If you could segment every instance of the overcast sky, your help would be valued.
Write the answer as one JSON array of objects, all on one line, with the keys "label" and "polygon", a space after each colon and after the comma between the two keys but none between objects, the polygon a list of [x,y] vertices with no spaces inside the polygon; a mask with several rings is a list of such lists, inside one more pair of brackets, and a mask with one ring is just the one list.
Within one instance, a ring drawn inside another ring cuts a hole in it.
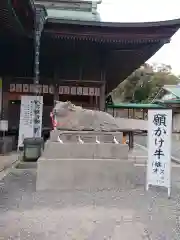
[{"label": "overcast sky", "polygon": [[[180,0],[149,0],[151,1],[143,0],[102,0],[102,3],[99,8],[100,13],[102,21],[125,22],[138,22],[157,21],[168,20],[178,18],[180,18]],[[172,37],[171,43],[167,44],[152,57],[149,61],[150,62],[170,64],[175,74],[180,74],[180,30]]]}]

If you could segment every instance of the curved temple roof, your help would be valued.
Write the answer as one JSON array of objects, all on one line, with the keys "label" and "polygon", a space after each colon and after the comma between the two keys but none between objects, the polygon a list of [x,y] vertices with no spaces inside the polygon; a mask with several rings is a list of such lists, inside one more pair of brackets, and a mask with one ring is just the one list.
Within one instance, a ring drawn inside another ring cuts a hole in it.
[{"label": "curved temple roof", "polygon": [[[73,24],[91,26],[97,27],[120,28],[143,28],[162,27],[160,28],[169,27],[171,28],[177,26],[179,29],[180,23],[180,19],[171,20],[154,22],[134,22],[130,23],[120,22],[107,22],[101,20],[98,13],[93,13],[93,17],[88,18],[88,12],[84,11],[74,11],[77,16],[68,15],[66,19],[65,13],[70,11],[59,9],[53,8],[57,13],[57,14],[48,15],[48,23],[56,23]],[[14,0],[10,1],[4,0],[0,0],[0,26],[14,28],[16,23],[16,31],[18,25],[23,31],[27,27],[25,22],[29,17],[29,21],[33,22],[34,20],[35,7],[36,5],[34,0],[19,0],[21,1]],[[58,2],[62,1],[58,1],[50,0],[52,1],[42,0],[35,1],[39,3]],[[94,2],[97,4],[101,2],[96,0],[92,1],[84,1],[80,0],[79,2],[85,3],[88,2]],[[84,12],[84,17],[81,19],[77,17],[82,15]],[[51,8],[47,7],[47,11],[52,10]],[[27,17],[25,18],[22,17],[23,13]],[[68,2],[67,0],[63,2]]]},{"label": "curved temple roof", "polygon": [[177,25],[179,25],[180,27],[180,18],[176,19],[160,21],[144,22],[107,22],[99,20],[100,21],[85,21],[73,20],[68,20],[61,18],[52,17],[48,17],[48,22],[61,23],[67,23],[84,25],[99,26],[108,27],[127,28],[139,28],[158,27],[171,27]]},{"label": "curved temple roof", "polygon": [[108,51],[108,61],[106,66],[107,74],[106,74],[108,93],[136,69],[151,57],[165,44],[169,42],[171,38],[180,27],[180,19],[158,22],[136,23],[115,23],[91,21],[79,21],[63,19],[56,19],[50,18],[46,21],[43,37],[51,40],[48,45],[56,46],[55,42],[57,42],[66,39],[69,41],[77,40],[81,45],[84,42],[90,42],[93,44],[102,45],[99,47]]},{"label": "curved temple roof", "polygon": [[[163,38],[164,43],[169,42],[170,39],[180,27],[180,19],[159,22],[139,23],[112,23],[92,21],[86,21],[86,22],[70,20],[64,20],[48,18],[44,31],[47,32],[52,33],[55,35],[59,36],[63,35],[63,37],[68,36],[72,38],[79,38],[88,37],[92,39],[101,40],[105,41],[106,40],[117,42],[119,41],[121,42],[131,40],[131,39],[138,40],[138,42],[144,42],[142,41],[149,42],[157,41]],[[72,24],[73,26],[72,30],[69,30],[69,28]]]},{"label": "curved temple roof", "polygon": [[[56,35],[61,35],[60,28],[63,27],[63,31],[62,32],[64,35],[69,34],[66,28],[70,25],[75,25],[78,30],[72,31],[70,35],[78,38],[78,32],[82,35],[82,30],[81,26],[91,26],[91,30],[85,31],[85,36],[90,36],[92,40],[95,34],[97,40],[98,34],[100,31],[103,36],[103,39],[107,39],[115,41],[117,40],[121,40],[128,38],[128,34],[130,37],[130,31],[132,31],[133,37],[135,40],[135,35],[139,40],[142,39],[149,40],[150,42],[155,39],[165,39],[167,43],[172,36],[177,30],[180,26],[180,19],[171,20],[167,21],[156,22],[134,23],[103,22],[100,20],[85,20],[83,21],[71,19],[73,18],[67,19],[63,17],[59,18],[52,17],[48,17],[47,22],[45,26],[45,32],[51,32]],[[4,0],[0,0],[0,23],[1,29],[5,29],[14,32],[26,32],[32,33],[34,26],[33,26],[35,14],[35,7],[34,0],[19,0],[21,1],[14,0],[10,1]],[[79,14],[81,12],[75,11]]]},{"label": "curved temple roof", "polygon": [[10,34],[17,35],[22,35],[32,33],[33,29],[34,15],[35,6],[33,0],[10,0],[12,1],[4,0],[0,0],[0,34],[3,35],[7,34],[8,35],[12,35]]}]

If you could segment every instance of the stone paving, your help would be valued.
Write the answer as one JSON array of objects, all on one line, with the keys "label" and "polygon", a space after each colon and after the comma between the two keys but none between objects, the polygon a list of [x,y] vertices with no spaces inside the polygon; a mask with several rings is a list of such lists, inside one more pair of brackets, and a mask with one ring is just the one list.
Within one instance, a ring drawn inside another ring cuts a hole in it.
[{"label": "stone paving", "polygon": [[[180,162],[180,133],[178,138],[177,135],[177,134],[173,134],[172,137],[172,157],[177,158],[175,159],[179,159],[179,164]],[[136,135],[135,137],[135,141],[136,143],[141,145],[147,147],[147,136]]]},{"label": "stone paving", "polygon": [[180,159],[180,134],[173,134],[172,139],[172,153],[173,157],[178,158],[176,159]]},{"label": "stone paving", "polygon": [[13,152],[8,155],[0,155],[0,172],[10,167],[11,167],[12,164],[17,161],[18,157],[18,153],[17,152]]},{"label": "stone paving", "polygon": [[101,191],[94,192],[86,191],[77,191],[71,192],[67,191],[59,192],[35,192],[36,173],[35,169],[28,170],[12,169],[10,173],[0,182],[0,240],[16,239],[27,240],[44,240],[48,239],[53,240],[111,240],[180,240],[180,167],[174,167],[172,174],[172,194],[171,199],[167,199],[167,191],[163,189],[153,188],[148,192],[144,192],[145,172],[144,167],[135,167],[134,174],[134,183],[125,190],[119,189],[105,189]]},{"label": "stone paving", "polygon": [[130,160],[134,162],[134,163],[141,164],[146,164],[147,162],[148,156],[148,152],[145,147],[140,145],[134,144],[134,146],[133,150],[129,151],[128,158]]}]

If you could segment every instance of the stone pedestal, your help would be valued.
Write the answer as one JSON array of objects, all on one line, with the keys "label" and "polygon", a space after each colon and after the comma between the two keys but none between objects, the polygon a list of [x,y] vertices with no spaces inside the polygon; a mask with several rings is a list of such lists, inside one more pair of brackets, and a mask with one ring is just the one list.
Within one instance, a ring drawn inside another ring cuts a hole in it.
[{"label": "stone pedestal", "polygon": [[58,136],[60,136],[60,137],[64,143],[77,143],[78,141],[78,137],[80,136],[85,143],[95,143],[97,137],[100,142],[103,143],[113,143],[113,138],[115,137],[119,143],[122,143],[122,139],[123,135],[122,132],[110,132],[90,131],[66,131],[52,130],[50,136],[50,141],[53,142],[57,142]]},{"label": "stone pedestal", "polygon": [[40,159],[38,162],[37,177],[36,190],[83,190],[87,191],[91,190],[116,189],[123,189],[130,185],[134,183],[133,174],[133,169],[134,171],[133,163],[127,160],[113,159],[50,159],[52,160],[44,159]]},{"label": "stone pedestal", "polygon": [[[50,139],[47,142],[43,153],[41,157],[38,161],[37,174],[37,190],[68,190],[77,189],[81,190],[113,188],[120,188],[127,185],[128,180],[130,184],[131,175],[133,170],[133,163],[128,160],[128,145],[113,143],[113,138],[114,134],[122,134],[120,133],[106,133],[106,138],[103,132],[98,133],[92,132],[83,132],[77,131],[73,133],[69,131],[63,133],[58,131],[52,131]],[[78,142],[77,136],[79,136],[84,140],[83,144]],[[63,140],[63,144],[57,141],[59,134]],[[100,143],[95,143],[96,136],[100,139]],[[106,139],[107,142],[101,142]]]},{"label": "stone pedestal", "polygon": [[62,144],[58,142],[48,142],[46,146],[42,156],[41,159],[93,159],[128,159],[128,145],[124,144],[103,143],[99,144],[93,143],[77,144],[79,143],[66,143]]}]

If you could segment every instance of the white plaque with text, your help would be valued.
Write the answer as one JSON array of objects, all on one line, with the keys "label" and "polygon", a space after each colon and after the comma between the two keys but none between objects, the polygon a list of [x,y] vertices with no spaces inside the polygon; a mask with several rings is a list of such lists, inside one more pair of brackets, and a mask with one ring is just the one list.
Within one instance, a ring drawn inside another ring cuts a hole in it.
[{"label": "white plaque with text", "polygon": [[25,138],[37,137],[41,137],[42,125],[42,119],[43,101],[43,97],[41,96],[21,96],[21,105],[20,114],[19,133],[18,144],[18,148],[23,146],[23,142]]},{"label": "white plaque with text", "polygon": [[148,113],[148,153],[147,176],[147,189],[148,191],[149,185],[159,186],[168,188],[168,196],[170,196],[171,180],[171,146],[172,124],[172,110],[168,110],[164,109],[165,110],[149,110]]}]

